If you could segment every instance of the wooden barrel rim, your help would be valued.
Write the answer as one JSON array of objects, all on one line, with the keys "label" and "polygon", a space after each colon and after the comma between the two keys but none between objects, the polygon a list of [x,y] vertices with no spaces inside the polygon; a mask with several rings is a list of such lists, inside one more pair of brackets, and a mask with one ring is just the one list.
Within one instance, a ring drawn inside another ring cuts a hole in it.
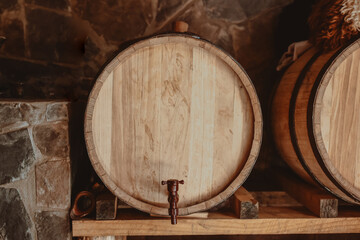
[{"label": "wooden barrel rim", "polygon": [[106,186],[116,195],[129,205],[149,213],[163,215],[168,215],[168,209],[159,207],[140,201],[129,195],[119,188],[116,185],[106,173],[100,162],[95,150],[94,141],[92,134],[92,116],[96,100],[100,90],[104,82],[115,67],[130,55],[139,49],[150,44],[155,45],[170,42],[180,38],[188,44],[194,44],[206,50],[222,59],[238,76],[243,83],[249,97],[253,112],[254,120],[254,135],[249,156],[243,168],[238,175],[229,185],[226,189],[207,201],[203,202],[187,207],[179,208],[179,215],[184,215],[209,209],[224,201],[234,193],[243,183],[249,175],[256,161],[260,149],[262,138],[262,115],[259,101],[252,83],[244,70],[239,63],[221,49],[217,47],[209,42],[196,37],[183,34],[166,34],[142,40],[130,46],[121,52],[103,69],[90,93],[85,115],[85,139],[86,145],[91,162],[95,170]]},{"label": "wooden barrel rim", "polygon": [[343,61],[347,57],[355,50],[359,48],[360,40],[358,37],[346,46],[338,50],[334,55],[324,66],[317,77],[310,95],[308,110],[308,130],[311,144],[317,160],[324,171],[331,181],[341,189],[344,193],[358,202],[360,202],[360,190],[355,187],[345,179],[331,161],[325,146],[322,135],[321,128],[319,127],[320,123],[320,115],[321,105],[325,90],[329,83],[331,78],[335,71]]},{"label": "wooden barrel rim", "polygon": [[[313,173],[311,169],[306,162],[301,152],[300,147],[298,143],[297,136],[295,129],[295,111],[296,107],[297,99],[300,89],[308,71],[312,66],[317,59],[321,56],[322,52],[315,52],[315,53],[306,64],[300,73],[296,81],[291,97],[289,107],[289,129],[292,145],[301,165],[308,174],[314,181],[337,197],[342,198],[339,194],[329,188]],[[332,183],[348,197],[347,200],[356,202],[356,198],[343,187],[331,174],[325,165],[324,166],[323,160],[318,152],[318,150],[314,144],[313,146],[314,140],[310,137],[310,142],[316,159],[318,163],[322,170]],[[320,71],[317,77],[322,76],[322,72],[327,70],[326,64]],[[307,119],[308,121],[312,119],[312,111],[307,113]],[[308,127],[309,136],[315,136],[310,135],[312,129],[312,125],[308,123],[309,129]],[[308,110],[309,112],[309,107],[313,105],[313,101],[309,98]],[[334,54],[332,58],[328,62],[333,62],[332,60],[336,58],[337,54]],[[315,85],[312,89],[316,89]],[[338,50],[339,54],[342,52]]]}]

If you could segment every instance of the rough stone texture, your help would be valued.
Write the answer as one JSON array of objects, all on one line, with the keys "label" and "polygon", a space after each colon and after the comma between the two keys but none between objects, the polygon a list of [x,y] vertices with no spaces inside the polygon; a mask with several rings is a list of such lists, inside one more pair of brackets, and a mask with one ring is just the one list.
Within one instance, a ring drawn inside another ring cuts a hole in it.
[{"label": "rough stone texture", "polygon": [[34,126],[33,131],[33,135],[34,141],[37,147],[40,151],[43,156],[54,158],[64,158],[68,157],[69,153],[68,138],[68,131],[67,122],[59,122],[61,123],[41,125]]},{"label": "rough stone texture", "polygon": [[[278,76],[274,68],[281,54],[291,42],[306,39],[306,18],[314,0],[160,0],[151,1],[135,0],[126,1],[76,0],[24,0],[20,1],[2,0],[0,4],[0,33],[9,38],[0,48],[0,98],[34,98],[86,100],[99,71],[109,58],[115,54],[118,50],[127,45],[127,41],[160,33],[171,31],[172,23],[177,20],[184,20],[189,23],[189,31],[209,40],[230,53],[236,60],[240,62],[253,81],[261,102],[265,124],[271,120],[269,115],[272,90],[276,84]],[[247,183],[251,182],[254,176],[269,176],[264,173],[278,158],[271,139],[271,134],[265,125],[263,142],[259,160]],[[258,169],[261,174],[256,174]]]},{"label": "rough stone texture", "polygon": [[2,12],[6,10],[7,9],[12,9],[17,5],[17,1],[11,0],[2,0],[0,3],[0,12]]},{"label": "rough stone texture", "polygon": [[25,0],[26,3],[40,6],[45,7],[51,8],[54,9],[64,10],[66,11],[70,10],[69,8],[69,4],[68,0],[50,0],[52,1],[44,0]]},{"label": "rough stone texture", "polygon": [[157,23],[161,23],[165,21],[169,21],[169,18],[171,18],[171,16],[176,15],[176,14],[183,5],[186,4],[192,1],[184,0],[175,0],[171,1],[163,0],[159,0],[157,5],[156,20]]},{"label": "rough stone texture", "polygon": [[46,162],[42,164],[36,166],[35,174],[36,176],[36,196],[37,205],[43,207],[49,207],[57,209],[68,209],[70,202],[70,166],[68,161],[63,160],[59,161],[54,161]]},{"label": "rough stone texture", "polygon": [[0,127],[2,128],[8,125],[13,124],[17,122],[22,121],[22,117],[21,113],[19,109],[19,104],[15,103],[0,103]]},{"label": "rough stone texture", "polygon": [[4,43],[4,48],[8,53],[9,54],[17,56],[25,56],[25,45],[23,37],[24,35],[23,23],[21,20],[17,19],[13,19],[6,22],[2,24],[2,27],[0,27],[0,35],[2,36],[6,36],[7,40]]},{"label": "rough stone texture", "polygon": [[31,232],[30,234],[32,225],[28,214],[17,190],[13,188],[0,188],[0,240],[32,240]]},{"label": "rough stone texture", "polygon": [[68,215],[68,212],[49,212],[43,211],[45,212],[35,212],[35,222],[37,233],[37,240],[66,240],[71,239],[70,232],[70,227]]},{"label": "rough stone texture", "polygon": [[[3,128],[0,132],[4,132],[4,128],[5,129],[9,130],[18,128],[21,126],[26,126],[36,124],[40,124],[44,122],[45,118],[46,103],[20,103],[10,102],[8,103],[0,103],[0,128]],[[25,121],[28,124],[24,124]]]},{"label": "rough stone texture", "polygon": [[[80,79],[79,70],[75,70],[62,66],[56,65],[49,63],[43,64],[36,62],[31,62],[12,59],[1,58],[0,54],[0,97],[23,98],[28,98],[47,99],[56,97],[69,98],[76,98],[70,94],[72,94],[74,89],[78,89],[78,85],[75,84],[76,79]],[[91,90],[89,86],[87,90]]]},{"label": "rough stone texture", "polygon": [[[32,101],[27,102],[11,100],[0,102],[0,185],[5,184],[7,188],[0,187],[0,240],[41,239],[70,239],[69,220],[67,216],[71,200],[71,181],[68,132],[68,103],[63,101],[59,102],[54,101],[48,102],[42,101],[38,102]],[[57,224],[50,228],[49,224]],[[53,212],[41,212],[45,210]],[[36,224],[32,220],[36,219]]]},{"label": "rough stone texture", "polygon": [[20,103],[20,111],[22,116],[22,120],[25,121],[26,121],[31,125],[36,124],[40,124],[44,122],[45,118],[46,103]]},{"label": "rough stone texture", "polygon": [[24,28],[24,26],[21,11],[21,5],[17,1],[11,0],[2,0],[0,3],[0,36],[4,36],[8,39],[4,43],[1,49],[7,54],[9,55],[23,57],[25,56]]},{"label": "rough stone texture", "polygon": [[146,36],[171,30],[172,23],[176,20],[186,20],[190,25],[189,31],[199,35],[215,43],[233,55],[244,67],[247,72],[251,72],[254,81],[264,82],[262,78],[255,79],[260,75],[269,75],[278,59],[277,32],[282,11],[294,1],[310,6],[313,0],[198,0],[179,0],[169,1],[165,0],[149,1],[134,0],[128,1],[72,0],[28,0],[20,1],[2,0],[0,7],[0,33],[9,38],[0,49],[0,97],[57,98],[86,99],[96,76],[104,63],[127,41]]},{"label": "rough stone texture", "polygon": [[[73,3],[74,11],[84,20],[91,22],[91,26],[99,35],[103,35],[107,40],[121,42],[142,36],[152,15],[151,10],[152,10],[151,1],[103,1],[83,0],[79,0]],[[131,24],[128,23],[130,19]]]},{"label": "rough stone texture", "polygon": [[239,3],[243,9],[247,16],[249,18],[258,14],[265,11],[271,11],[275,8],[283,7],[294,1],[284,0],[275,0],[277,1],[261,0],[252,1],[246,0],[238,0]]},{"label": "rough stone texture", "polygon": [[12,182],[26,177],[29,170],[35,160],[34,151],[33,151],[28,131],[27,129],[17,131],[8,133],[0,135],[0,161],[1,165],[0,170],[0,184]]},{"label": "rough stone texture", "polygon": [[[211,18],[216,19],[221,19],[224,21],[229,21],[235,23],[239,23],[246,20],[247,16],[240,2],[241,1],[221,0],[203,0],[207,15]],[[257,6],[258,5],[258,1],[256,1],[255,5]]]},{"label": "rough stone texture", "polygon": [[27,30],[31,57],[35,59],[76,64],[81,60],[81,43],[80,36],[77,36],[75,26],[70,16],[55,13],[39,9],[27,8]]},{"label": "rough stone texture", "polygon": [[68,113],[67,104],[65,103],[51,103],[47,105],[46,116],[47,121],[66,120],[68,119]]}]

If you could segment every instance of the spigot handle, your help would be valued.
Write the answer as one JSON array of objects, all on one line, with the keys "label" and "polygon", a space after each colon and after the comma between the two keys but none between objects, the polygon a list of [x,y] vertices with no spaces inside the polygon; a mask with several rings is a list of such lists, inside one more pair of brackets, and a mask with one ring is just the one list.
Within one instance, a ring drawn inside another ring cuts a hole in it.
[{"label": "spigot handle", "polygon": [[169,214],[171,217],[171,224],[176,224],[177,222],[178,211],[177,204],[179,200],[178,190],[179,184],[184,184],[184,180],[180,180],[180,181],[176,179],[170,179],[166,181],[161,181],[162,186],[167,184],[167,188],[169,193],[168,199],[169,205],[170,203],[169,210]]}]

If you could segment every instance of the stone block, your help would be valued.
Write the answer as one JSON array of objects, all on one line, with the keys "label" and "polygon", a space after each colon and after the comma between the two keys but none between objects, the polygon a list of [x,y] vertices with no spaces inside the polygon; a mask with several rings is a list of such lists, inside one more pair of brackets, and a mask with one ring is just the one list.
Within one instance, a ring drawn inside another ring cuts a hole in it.
[{"label": "stone block", "polygon": [[69,154],[68,127],[67,122],[63,121],[55,124],[50,124],[38,125],[34,126],[33,131],[33,136],[34,142],[37,147],[40,151],[43,156],[50,157],[54,159],[59,158],[68,158]]},{"label": "stone block", "polygon": [[34,152],[31,143],[29,134],[27,129],[21,130],[0,135],[0,161],[1,165],[0,170],[0,184],[12,182],[21,179],[25,178],[32,165],[35,160]]},{"label": "stone block", "polygon": [[18,7],[18,2],[13,0],[4,0],[0,1],[0,14],[4,12],[5,10],[14,9],[17,5]]},{"label": "stone block", "polygon": [[247,18],[247,16],[239,2],[240,1],[224,0],[203,0],[204,6],[207,14],[209,18],[214,19],[222,19],[228,22],[233,23],[237,23],[245,21]]},{"label": "stone block", "polygon": [[70,206],[70,163],[64,159],[59,161],[50,161],[36,166],[35,172],[36,186],[36,196],[37,206],[42,207],[48,207],[58,209],[62,209],[67,210]]},{"label": "stone block", "polygon": [[46,103],[22,103],[4,102],[0,104],[0,129],[1,127],[0,133],[5,132],[15,131],[21,128],[27,127],[28,125],[44,123],[45,117]]},{"label": "stone block", "polygon": [[[77,29],[75,29],[76,24],[74,24],[71,16],[56,13],[52,11],[48,11],[43,9],[31,8],[26,8],[27,20],[27,31],[29,42],[29,46],[32,59],[44,60],[46,61],[70,63],[78,66],[82,59],[82,49],[83,39],[78,35],[79,33]],[[46,2],[52,2],[51,0]]]},{"label": "stone block", "polygon": [[[6,37],[6,39],[2,46],[2,50],[1,52],[6,54],[20,57],[24,57],[25,55],[24,32],[23,22],[19,19],[13,19],[9,17],[8,20],[4,15],[3,20],[3,22],[0,22],[0,35]],[[20,14],[20,11],[17,10],[12,13],[14,15]]]},{"label": "stone block", "polygon": [[142,37],[147,26],[147,22],[149,22],[153,15],[152,10],[151,1],[96,1],[78,0],[71,9],[81,18],[89,22],[91,26],[99,36],[103,36],[108,41],[121,42],[137,38]]},{"label": "stone block", "polygon": [[22,116],[22,120],[25,121],[27,121],[30,125],[39,124],[43,123],[45,119],[46,104],[45,102],[41,102],[39,103],[20,103],[20,111]]},{"label": "stone block", "polygon": [[180,7],[188,1],[185,0],[175,0],[171,1],[163,0],[159,0],[158,3],[157,9],[156,20],[159,23],[165,21],[179,9],[182,8]]},{"label": "stone block", "polygon": [[6,103],[0,103],[0,128],[2,128],[8,125],[18,122],[22,121],[22,116],[19,108],[19,104],[17,103],[8,103],[4,102]]},{"label": "stone block", "polygon": [[[270,64],[276,61],[275,55],[274,42],[278,16],[282,10],[280,9],[269,12],[262,12],[259,16],[248,21],[245,24],[231,27],[229,32],[233,41],[234,51],[234,57],[239,60],[240,64],[246,69],[248,73],[253,69],[255,69],[256,73],[260,73]],[[256,79],[252,80],[256,82]]]},{"label": "stone block", "polygon": [[32,223],[22,201],[18,191],[13,188],[0,188],[0,240],[29,240],[33,239],[31,235]]},{"label": "stone block", "polygon": [[53,121],[64,120],[68,120],[68,111],[67,104],[65,103],[51,103],[47,105],[46,113],[46,117],[47,121]]},{"label": "stone block", "polygon": [[282,7],[289,4],[293,2],[293,0],[259,0],[255,1],[249,0],[238,0],[238,2],[242,7],[248,18],[250,18],[264,11],[278,7]]},{"label": "stone block", "polygon": [[26,3],[32,4],[53,9],[65,10],[65,11],[69,10],[69,1],[67,0],[50,0],[52,1],[46,0],[25,0]]},{"label": "stone block", "polygon": [[65,212],[55,212],[45,211],[41,212],[35,212],[35,223],[37,234],[37,240],[71,240],[70,227],[70,223],[68,215],[68,212],[64,211]]},{"label": "stone block", "polygon": [[76,96],[74,86],[77,86],[76,81],[79,81],[81,74],[81,69],[77,68],[73,68],[56,65],[50,63],[45,65],[35,62],[1,58],[0,56],[0,64],[1,68],[0,75],[0,97],[5,98],[29,98],[44,99],[63,98],[67,99],[72,96]]}]

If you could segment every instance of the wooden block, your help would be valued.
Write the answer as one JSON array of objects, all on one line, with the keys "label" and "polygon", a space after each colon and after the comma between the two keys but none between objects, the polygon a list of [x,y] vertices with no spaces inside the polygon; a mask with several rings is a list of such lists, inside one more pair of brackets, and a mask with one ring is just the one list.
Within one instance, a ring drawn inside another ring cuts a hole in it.
[{"label": "wooden block", "polygon": [[97,196],[96,201],[96,219],[99,220],[106,220],[115,219],[117,214],[117,197],[116,197],[112,194],[109,192],[105,192],[107,193],[102,193]]},{"label": "wooden block", "polygon": [[254,199],[252,195],[244,188],[240,187],[235,193],[232,198],[231,205],[231,207],[238,218],[243,219],[254,219],[258,218],[259,206],[259,205],[258,201]]},{"label": "wooden block", "polygon": [[288,194],[296,200],[302,204],[317,216],[323,218],[332,218],[338,216],[338,199],[335,197],[329,194],[319,187],[316,187],[309,184],[300,179],[296,176],[288,173],[284,171],[279,171],[276,177],[279,183]]}]

